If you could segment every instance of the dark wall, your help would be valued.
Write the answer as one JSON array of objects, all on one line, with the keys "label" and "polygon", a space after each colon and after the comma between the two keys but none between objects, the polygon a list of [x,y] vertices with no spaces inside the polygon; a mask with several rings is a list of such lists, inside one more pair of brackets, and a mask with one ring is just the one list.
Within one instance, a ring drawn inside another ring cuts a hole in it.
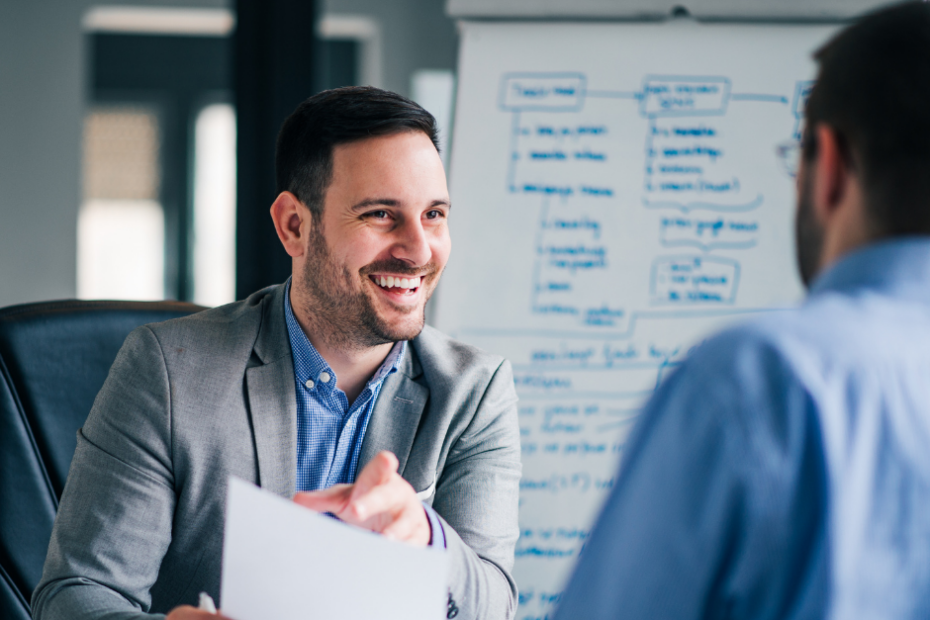
[{"label": "dark wall", "polygon": [[269,215],[269,208],[276,196],[274,174],[274,145],[279,126],[299,103],[316,91],[315,70],[318,51],[315,38],[316,4],[311,0],[237,0],[237,26],[234,38],[234,79],[237,114],[237,223],[236,297],[241,298],[262,287],[284,281],[290,275],[291,262],[278,240]]}]

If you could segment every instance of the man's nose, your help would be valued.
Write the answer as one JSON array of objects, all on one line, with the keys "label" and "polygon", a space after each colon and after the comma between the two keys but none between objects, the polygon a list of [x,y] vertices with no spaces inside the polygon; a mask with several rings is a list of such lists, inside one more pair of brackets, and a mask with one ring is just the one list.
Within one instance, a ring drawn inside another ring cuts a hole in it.
[{"label": "man's nose", "polygon": [[413,266],[421,266],[427,264],[432,256],[432,250],[429,244],[429,237],[420,219],[411,219],[406,221],[395,229],[396,238],[394,246],[391,251],[392,256]]}]

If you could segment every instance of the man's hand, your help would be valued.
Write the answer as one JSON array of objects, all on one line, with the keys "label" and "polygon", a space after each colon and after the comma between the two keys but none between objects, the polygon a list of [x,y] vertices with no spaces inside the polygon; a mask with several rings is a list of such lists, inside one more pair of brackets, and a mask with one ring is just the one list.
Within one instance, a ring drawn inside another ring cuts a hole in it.
[{"label": "man's hand", "polygon": [[395,455],[388,451],[382,451],[373,458],[362,471],[354,484],[340,484],[321,491],[297,493],[293,499],[296,503],[319,512],[329,512],[346,522],[384,535],[389,538],[403,541],[419,546],[425,546],[429,543],[431,531],[424,507],[418,499],[412,486],[397,473],[398,461]]},{"label": "man's hand", "polygon": [[195,608],[194,606],[184,605],[175,608],[167,615],[166,620],[232,620],[217,613],[213,613]]}]

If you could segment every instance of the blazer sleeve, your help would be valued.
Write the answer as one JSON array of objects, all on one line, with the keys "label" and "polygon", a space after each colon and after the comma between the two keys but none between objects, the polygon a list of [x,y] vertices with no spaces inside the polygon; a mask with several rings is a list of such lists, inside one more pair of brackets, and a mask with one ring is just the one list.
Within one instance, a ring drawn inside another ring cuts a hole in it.
[{"label": "blazer sleeve", "polygon": [[521,471],[517,400],[510,363],[505,360],[496,370],[480,401],[473,419],[453,446],[437,485],[433,507],[441,516],[449,558],[450,573],[449,578],[450,588],[447,617],[459,620],[511,618],[515,612],[517,590],[512,575],[515,547],[519,532],[517,517]]},{"label": "blazer sleeve", "polygon": [[122,347],[82,429],[78,431],[77,446],[58,511],[41,580],[32,597],[33,617],[37,620],[78,620],[104,617],[115,620],[163,619],[163,615],[146,613],[151,607],[150,589],[155,582],[163,558],[170,543],[175,498],[171,459],[171,402],[168,373],[158,339],[148,327],[141,327],[130,334]]}]

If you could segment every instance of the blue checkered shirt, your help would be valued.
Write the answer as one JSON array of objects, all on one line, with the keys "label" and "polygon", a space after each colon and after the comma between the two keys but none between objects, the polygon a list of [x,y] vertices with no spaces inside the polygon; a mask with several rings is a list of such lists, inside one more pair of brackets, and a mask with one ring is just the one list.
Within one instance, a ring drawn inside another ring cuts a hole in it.
[{"label": "blue checkered shirt", "polygon": [[295,318],[290,301],[290,283],[288,281],[285,298],[285,312],[295,371],[297,402],[297,458],[296,491],[310,491],[322,489],[341,483],[352,483],[356,479],[359,458],[370,416],[385,378],[396,371],[405,353],[406,342],[400,341],[396,343],[381,366],[369,381],[363,391],[350,406],[346,394],[336,387],[337,377],[331,368],[309,341]]}]

